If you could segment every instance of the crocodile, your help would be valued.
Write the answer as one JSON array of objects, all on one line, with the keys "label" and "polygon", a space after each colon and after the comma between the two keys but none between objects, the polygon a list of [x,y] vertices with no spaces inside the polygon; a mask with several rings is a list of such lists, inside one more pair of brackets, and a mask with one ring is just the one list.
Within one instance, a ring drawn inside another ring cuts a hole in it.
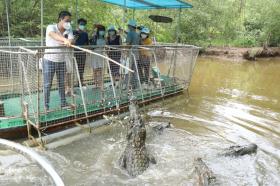
[{"label": "crocodile", "polygon": [[194,161],[194,166],[195,180],[195,184],[193,185],[202,186],[207,186],[213,184],[214,181],[215,183],[216,177],[215,178],[214,174],[206,164],[201,158],[196,158]]},{"label": "crocodile", "polygon": [[164,132],[162,131],[167,128],[171,128],[172,126],[170,122],[162,122],[160,123],[154,123],[152,126],[153,130],[160,132]]},{"label": "crocodile", "polygon": [[151,163],[155,164],[156,162],[155,158],[149,153],[145,145],[146,137],[146,131],[145,124],[143,120],[143,117],[137,113],[137,109],[136,98],[132,97],[130,100],[129,110],[130,114],[129,122],[127,128],[127,133],[126,138],[127,142],[126,147],[119,160],[119,166],[126,170],[130,176],[135,177],[141,174],[149,167],[150,163]]},{"label": "crocodile", "polygon": [[236,157],[245,155],[249,155],[257,152],[257,150],[258,146],[256,144],[252,143],[251,144],[243,146],[238,145],[229,147],[229,148],[225,150],[225,152],[220,155],[227,156],[231,156]]}]

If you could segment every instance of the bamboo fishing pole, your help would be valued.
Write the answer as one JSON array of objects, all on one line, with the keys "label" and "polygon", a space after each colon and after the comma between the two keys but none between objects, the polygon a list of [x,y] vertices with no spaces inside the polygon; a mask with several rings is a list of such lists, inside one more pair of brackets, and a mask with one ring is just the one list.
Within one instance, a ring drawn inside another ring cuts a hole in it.
[{"label": "bamboo fishing pole", "polygon": [[134,73],[134,71],[127,67],[112,59],[108,57],[98,53],[92,51],[88,49],[82,48],[78,46],[70,44],[72,45],[69,45],[73,48],[86,52],[91,54],[96,55],[103,58],[108,60],[127,70],[133,73]]}]

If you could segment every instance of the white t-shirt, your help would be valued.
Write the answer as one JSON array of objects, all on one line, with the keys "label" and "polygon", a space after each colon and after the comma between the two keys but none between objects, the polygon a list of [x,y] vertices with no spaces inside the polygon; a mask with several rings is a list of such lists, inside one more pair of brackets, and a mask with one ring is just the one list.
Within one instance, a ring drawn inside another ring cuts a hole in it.
[{"label": "white t-shirt", "polygon": [[[69,39],[74,39],[74,37],[72,29],[70,30],[68,30],[63,33],[60,32],[58,28],[57,24],[51,24],[53,25],[48,25],[46,32],[46,46],[49,47],[56,47],[63,46],[63,43],[52,38],[49,35],[50,32],[54,32],[62,36],[64,36],[67,32],[68,38]],[[60,48],[62,49],[46,49],[45,51],[46,53],[50,53],[51,52],[56,54],[45,54],[44,57],[46,59],[53,62],[64,62],[65,60],[65,53],[62,53],[66,51],[67,50]]]}]

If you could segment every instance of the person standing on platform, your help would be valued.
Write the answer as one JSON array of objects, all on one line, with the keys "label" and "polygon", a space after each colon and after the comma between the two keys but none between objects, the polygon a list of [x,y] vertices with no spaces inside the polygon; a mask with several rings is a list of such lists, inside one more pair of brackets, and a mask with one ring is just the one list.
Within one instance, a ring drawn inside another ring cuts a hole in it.
[{"label": "person standing on platform", "polygon": [[152,54],[148,47],[153,44],[152,40],[150,37],[150,31],[148,28],[144,27],[140,32],[141,41],[141,45],[143,45],[143,47],[147,47],[147,49],[141,49],[140,54],[140,60],[138,64],[138,69],[140,78],[142,85],[143,88],[146,89],[148,88],[150,76],[150,66],[152,55]]},{"label": "person standing on platform", "polygon": [[[92,55],[91,64],[91,66],[93,70],[93,81],[96,88],[103,92],[104,82],[103,83],[103,79],[104,71],[103,73],[104,67],[104,58],[101,57],[96,55]],[[95,35],[93,36],[92,41],[93,50],[94,52],[104,56],[105,55],[104,48],[106,44],[105,29],[106,31],[105,26],[101,25],[96,25],[97,29],[97,31]]]},{"label": "person standing on platform", "polygon": [[[119,63],[120,63],[121,55],[121,48],[118,46],[122,45],[122,41],[121,36],[117,34],[117,31],[114,26],[110,26],[108,30],[107,45],[109,45],[113,47],[109,48],[108,55],[108,57]],[[113,81],[114,85],[116,85],[119,79],[120,75],[119,70],[120,72],[120,67],[119,65],[112,62],[109,62],[110,66],[111,74],[112,72]]]},{"label": "person standing on platform", "polygon": [[[48,111],[50,107],[50,93],[52,85],[53,78],[56,73],[57,78],[59,95],[60,95],[60,102],[61,108],[68,106],[65,96],[65,72],[66,68],[65,59],[65,48],[50,48],[45,50],[45,54],[43,60],[43,67],[44,89],[44,106],[46,111]],[[54,24],[48,25],[46,31],[46,47],[58,47],[65,46],[70,47],[73,41],[74,37],[71,27],[71,13],[67,11],[60,11],[58,18],[58,23]],[[63,36],[64,31],[68,31],[68,34],[67,38]]]},{"label": "person standing on platform", "polygon": [[[86,31],[87,20],[82,18],[78,20],[78,27],[76,31],[74,31],[75,41],[75,45],[79,46],[80,47],[84,46],[89,45],[89,37],[87,32]],[[83,87],[84,85],[84,73],[86,57],[86,53],[81,51],[77,49],[75,49],[75,57],[76,59],[79,72],[80,80]]]},{"label": "person standing on platform", "polygon": [[129,20],[128,24],[128,28],[126,40],[126,45],[131,49],[130,58],[134,60],[131,61],[131,68],[134,72],[133,74],[132,72],[132,77],[130,79],[131,88],[135,90],[138,86],[139,82],[136,68],[137,68],[137,64],[139,61],[139,48],[138,48],[140,44],[140,35],[136,32],[137,26],[137,24],[135,20]]}]

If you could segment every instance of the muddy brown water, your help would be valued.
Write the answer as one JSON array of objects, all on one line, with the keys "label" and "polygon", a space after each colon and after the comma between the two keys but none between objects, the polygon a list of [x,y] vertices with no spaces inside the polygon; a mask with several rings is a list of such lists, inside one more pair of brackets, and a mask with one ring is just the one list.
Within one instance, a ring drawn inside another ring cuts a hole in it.
[{"label": "muddy brown water", "polygon": [[[280,62],[279,58],[262,60],[255,62],[245,62],[239,63],[208,58],[199,58],[194,72],[188,98],[187,93],[150,106],[146,110],[151,117],[150,122],[170,121],[175,127],[166,130],[160,135],[154,133],[148,128],[147,146],[157,159],[157,164],[152,166],[142,175],[132,179],[118,166],[118,159],[125,147],[125,131],[120,125],[114,124],[97,129],[89,137],[65,146],[49,151],[37,151],[50,161],[61,176],[66,185],[194,185],[193,166],[193,159],[200,156],[216,175],[217,179],[214,185],[280,185]],[[0,154],[0,185],[52,185],[51,180],[34,162],[18,154],[2,150]],[[235,144],[246,144],[255,142],[259,147],[257,154],[235,158],[219,156],[223,149]]]}]

